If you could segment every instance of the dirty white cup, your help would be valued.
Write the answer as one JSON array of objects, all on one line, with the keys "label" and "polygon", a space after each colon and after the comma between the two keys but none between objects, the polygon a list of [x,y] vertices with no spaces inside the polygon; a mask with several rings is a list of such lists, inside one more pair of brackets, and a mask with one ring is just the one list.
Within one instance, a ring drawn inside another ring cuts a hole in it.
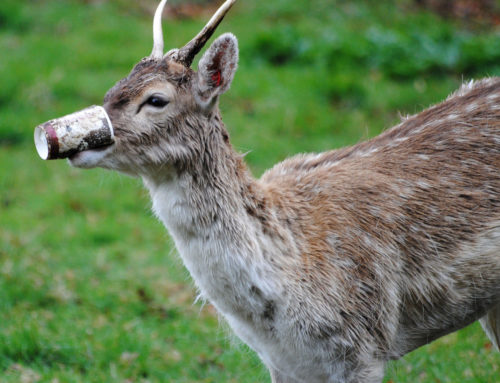
[{"label": "dirty white cup", "polygon": [[45,160],[66,158],[75,153],[108,145],[114,143],[114,134],[111,122],[108,115],[102,106],[91,106],[80,111],[52,120],[40,125],[35,128],[34,137],[35,144],[37,151],[41,158]]}]

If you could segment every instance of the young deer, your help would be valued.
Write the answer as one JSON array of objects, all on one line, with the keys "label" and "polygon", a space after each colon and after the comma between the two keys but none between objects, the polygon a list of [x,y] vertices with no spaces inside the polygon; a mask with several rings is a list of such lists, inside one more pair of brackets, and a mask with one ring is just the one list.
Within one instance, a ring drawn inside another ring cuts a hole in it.
[{"label": "young deer", "polygon": [[106,95],[103,103],[115,129],[116,142],[104,149],[83,151],[70,157],[71,165],[83,168],[102,167],[141,177],[151,196],[155,213],[168,229],[185,264],[203,296],[213,304],[241,339],[254,349],[270,370],[273,382],[381,382],[386,361],[394,359],[479,319],[491,341],[498,348],[500,337],[500,78],[490,78],[464,85],[443,102],[405,120],[375,138],[344,149],[317,154],[300,154],[275,166],[256,181],[247,169],[241,156],[232,148],[218,108],[218,97],[229,89],[239,60],[237,40],[231,33],[218,37],[200,59],[197,73],[189,66],[235,0],[227,0],[205,28],[187,46],[164,53],[161,26],[162,0],[154,17],[154,46],[152,55],[140,61],[126,78],[117,83]]}]

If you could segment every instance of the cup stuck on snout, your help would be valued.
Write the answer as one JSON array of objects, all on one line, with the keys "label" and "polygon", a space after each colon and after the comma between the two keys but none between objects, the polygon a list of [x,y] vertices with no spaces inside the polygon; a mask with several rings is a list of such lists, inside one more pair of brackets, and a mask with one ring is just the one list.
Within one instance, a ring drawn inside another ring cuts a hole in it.
[{"label": "cup stuck on snout", "polygon": [[66,158],[76,153],[109,145],[114,142],[114,134],[111,122],[108,115],[102,106],[91,106],[80,111],[52,120],[40,125],[35,128],[34,137],[35,144],[37,151],[41,158],[45,160]]}]

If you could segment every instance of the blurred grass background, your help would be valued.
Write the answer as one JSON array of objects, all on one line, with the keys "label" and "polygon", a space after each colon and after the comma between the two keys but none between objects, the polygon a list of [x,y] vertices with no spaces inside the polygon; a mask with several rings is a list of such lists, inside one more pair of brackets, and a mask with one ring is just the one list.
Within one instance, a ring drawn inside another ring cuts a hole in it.
[{"label": "blurred grass background", "polygon": [[[0,13],[0,383],[126,382],[264,382],[270,379],[255,355],[225,331],[210,305],[193,304],[196,293],[162,226],[151,216],[149,198],[138,180],[100,170],[83,171],[70,168],[64,161],[42,162],[31,143],[34,125],[102,101],[103,94],[152,48],[151,22],[156,1],[39,0],[35,1],[1,0]],[[244,153],[256,177],[276,162],[298,152],[326,150],[355,143],[374,135],[398,121],[400,115],[412,114],[444,98],[464,80],[500,74],[500,30],[498,26],[498,1],[440,1],[448,6],[440,10],[438,0],[368,1],[273,0],[266,2],[239,2],[218,29],[235,33],[240,41],[240,66],[229,94],[222,96],[221,109],[236,148]],[[494,352],[477,324],[418,350],[388,366],[385,382],[500,382],[500,354]],[[167,49],[180,46],[197,33],[216,6],[213,2],[178,0],[169,5],[164,24]]]}]

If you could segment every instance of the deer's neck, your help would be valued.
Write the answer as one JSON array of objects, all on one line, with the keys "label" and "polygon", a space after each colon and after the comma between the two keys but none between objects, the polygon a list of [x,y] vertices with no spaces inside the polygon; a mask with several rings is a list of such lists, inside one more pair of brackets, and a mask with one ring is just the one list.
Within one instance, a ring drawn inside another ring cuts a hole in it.
[{"label": "deer's neck", "polygon": [[263,255],[263,238],[254,219],[247,211],[262,205],[263,194],[257,183],[251,176],[239,155],[226,145],[223,151],[211,156],[190,170],[162,177],[144,177],[144,181],[151,194],[154,211],[164,224],[173,238],[185,265],[189,270],[202,294],[216,305],[219,310],[228,315],[232,315],[241,310],[249,298],[249,294],[258,286],[263,296],[266,290],[276,292],[276,286],[267,286],[266,276],[271,272],[270,266]]}]

